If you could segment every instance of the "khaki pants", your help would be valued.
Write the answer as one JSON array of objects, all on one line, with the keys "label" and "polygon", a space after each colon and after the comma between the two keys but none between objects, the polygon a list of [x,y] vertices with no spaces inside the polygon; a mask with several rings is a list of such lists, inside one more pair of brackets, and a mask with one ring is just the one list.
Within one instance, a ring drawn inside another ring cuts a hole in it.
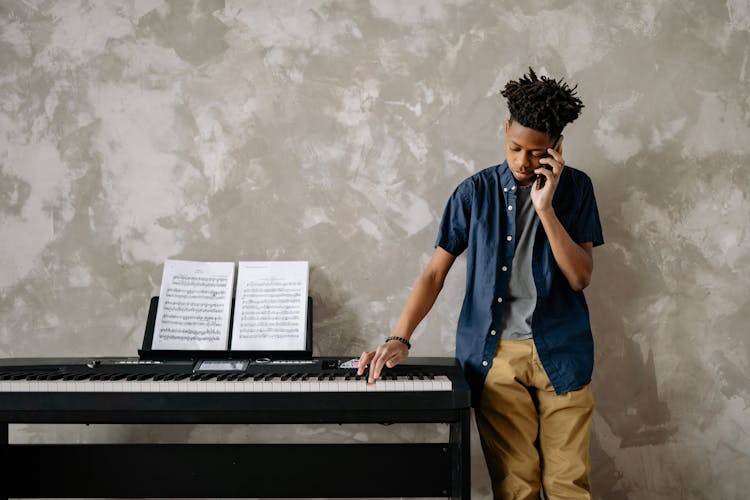
[{"label": "khaki pants", "polygon": [[533,340],[499,341],[492,367],[486,379],[477,418],[482,445],[489,470],[495,499],[510,500],[538,500],[541,486],[547,500],[591,499],[589,479],[590,465],[589,454],[590,434],[594,402],[589,386],[561,395],[556,394],[539,360]]}]

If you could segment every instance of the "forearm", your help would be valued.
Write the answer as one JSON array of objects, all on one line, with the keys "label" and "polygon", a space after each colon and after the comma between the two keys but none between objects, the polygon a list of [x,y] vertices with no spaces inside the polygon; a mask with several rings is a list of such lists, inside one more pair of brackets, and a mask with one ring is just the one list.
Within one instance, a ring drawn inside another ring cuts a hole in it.
[{"label": "forearm", "polygon": [[[425,270],[417,280],[397,323],[392,335],[409,339],[417,326],[430,310],[442,288],[446,276],[456,257],[440,247],[437,247],[430,262]],[[370,370],[367,383],[373,383],[379,376],[384,366],[392,367],[408,358],[408,350],[404,344],[393,340],[380,345],[373,351],[364,351],[359,360],[358,374],[362,375],[369,364]]]},{"label": "forearm", "polygon": [[409,339],[418,325],[431,309],[439,294],[443,285],[443,279],[429,272],[425,272],[418,278],[393,331],[393,335]]},{"label": "forearm", "polygon": [[593,259],[591,253],[573,240],[559,221],[553,208],[537,212],[550,243],[553,255],[557,264],[573,290],[580,291],[586,288],[590,283],[593,270]]}]

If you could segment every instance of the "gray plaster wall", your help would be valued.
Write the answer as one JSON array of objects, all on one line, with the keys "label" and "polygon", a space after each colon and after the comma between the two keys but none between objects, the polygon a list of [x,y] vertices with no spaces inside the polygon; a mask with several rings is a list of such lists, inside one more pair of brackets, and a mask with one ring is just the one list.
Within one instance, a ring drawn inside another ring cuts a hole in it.
[{"label": "gray plaster wall", "polygon": [[[565,161],[587,172],[594,181],[607,244],[595,250],[595,279],[587,291],[596,343],[593,486],[598,499],[741,499],[750,491],[750,388],[748,196],[750,181],[750,5],[747,0],[470,1],[466,0],[290,1],[173,0],[43,1],[2,0],[0,12],[0,356],[134,355],[141,342],[149,297],[158,293],[164,258],[207,260],[310,260],[316,355],[356,355],[379,342],[393,327],[414,280],[428,261],[445,201],[458,182],[474,172],[503,160],[503,123],[508,113],[497,93],[508,79],[520,76],[528,66],[576,84],[587,108],[566,132]],[[367,426],[228,428],[92,429],[20,426],[12,432],[17,440],[279,439],[348,441],[442,439],[446,431],[438,426],[384,430]],[[413,355],[453,355],[455,326],[463,291],[465,263],[459,258],[438,301],[413,338]],[[472,491],[477,499],[491,497],[484,463],[475,440]]]}]

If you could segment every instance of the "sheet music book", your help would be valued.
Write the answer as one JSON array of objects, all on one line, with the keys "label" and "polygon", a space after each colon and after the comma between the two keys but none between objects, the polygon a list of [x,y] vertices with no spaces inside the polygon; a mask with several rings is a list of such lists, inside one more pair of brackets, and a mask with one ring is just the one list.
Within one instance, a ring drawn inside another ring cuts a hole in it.
[{"label": "sheet music book", "polygon": [[284,262],[272,261],[245,261],[239,263],[231,349],[236,350],[266,351],[285,350],[304,350],[306,342],[306,324],[309,268],[307,261],[288,261]]},{"label": "sheet music book", "polygon": [[230,319],[235,277],[235,262],[199,262],[167,259],[165,263],[151,346],[153,350],[220,351],[229,350],[264,351],[304,351],[307,343],[307,317],[309,264],[305,261],[240,261],[232,329],[230,333]]},{"label": "sheet music book", "polygon": [[167,259],[164,264],[158,309],[152,345],[152,349],[181,350],[226,350],[228,343],[232,292],[234,284],[234,262],[206,262],[175,260]]}]

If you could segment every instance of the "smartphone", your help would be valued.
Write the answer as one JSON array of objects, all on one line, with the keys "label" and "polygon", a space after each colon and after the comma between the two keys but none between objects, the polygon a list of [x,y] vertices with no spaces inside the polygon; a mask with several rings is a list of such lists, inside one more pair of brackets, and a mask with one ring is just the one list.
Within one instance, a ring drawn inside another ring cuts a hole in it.
[{"label": "smartphone", "polygon": [[[539,174],[537,174],[536,179],[537,185],[537,189],[541,189],[544,187],[546,180],[546,176]],[[556,150],[558,149],[563,139],[563,135],[560,135],[556,140],[550,149]],[[542,167],[547,169],[551,171],[552,167],[546,164],[541,164]],[[551,154],[546,153],[539,158],[547,158],[551,157]]]}]

